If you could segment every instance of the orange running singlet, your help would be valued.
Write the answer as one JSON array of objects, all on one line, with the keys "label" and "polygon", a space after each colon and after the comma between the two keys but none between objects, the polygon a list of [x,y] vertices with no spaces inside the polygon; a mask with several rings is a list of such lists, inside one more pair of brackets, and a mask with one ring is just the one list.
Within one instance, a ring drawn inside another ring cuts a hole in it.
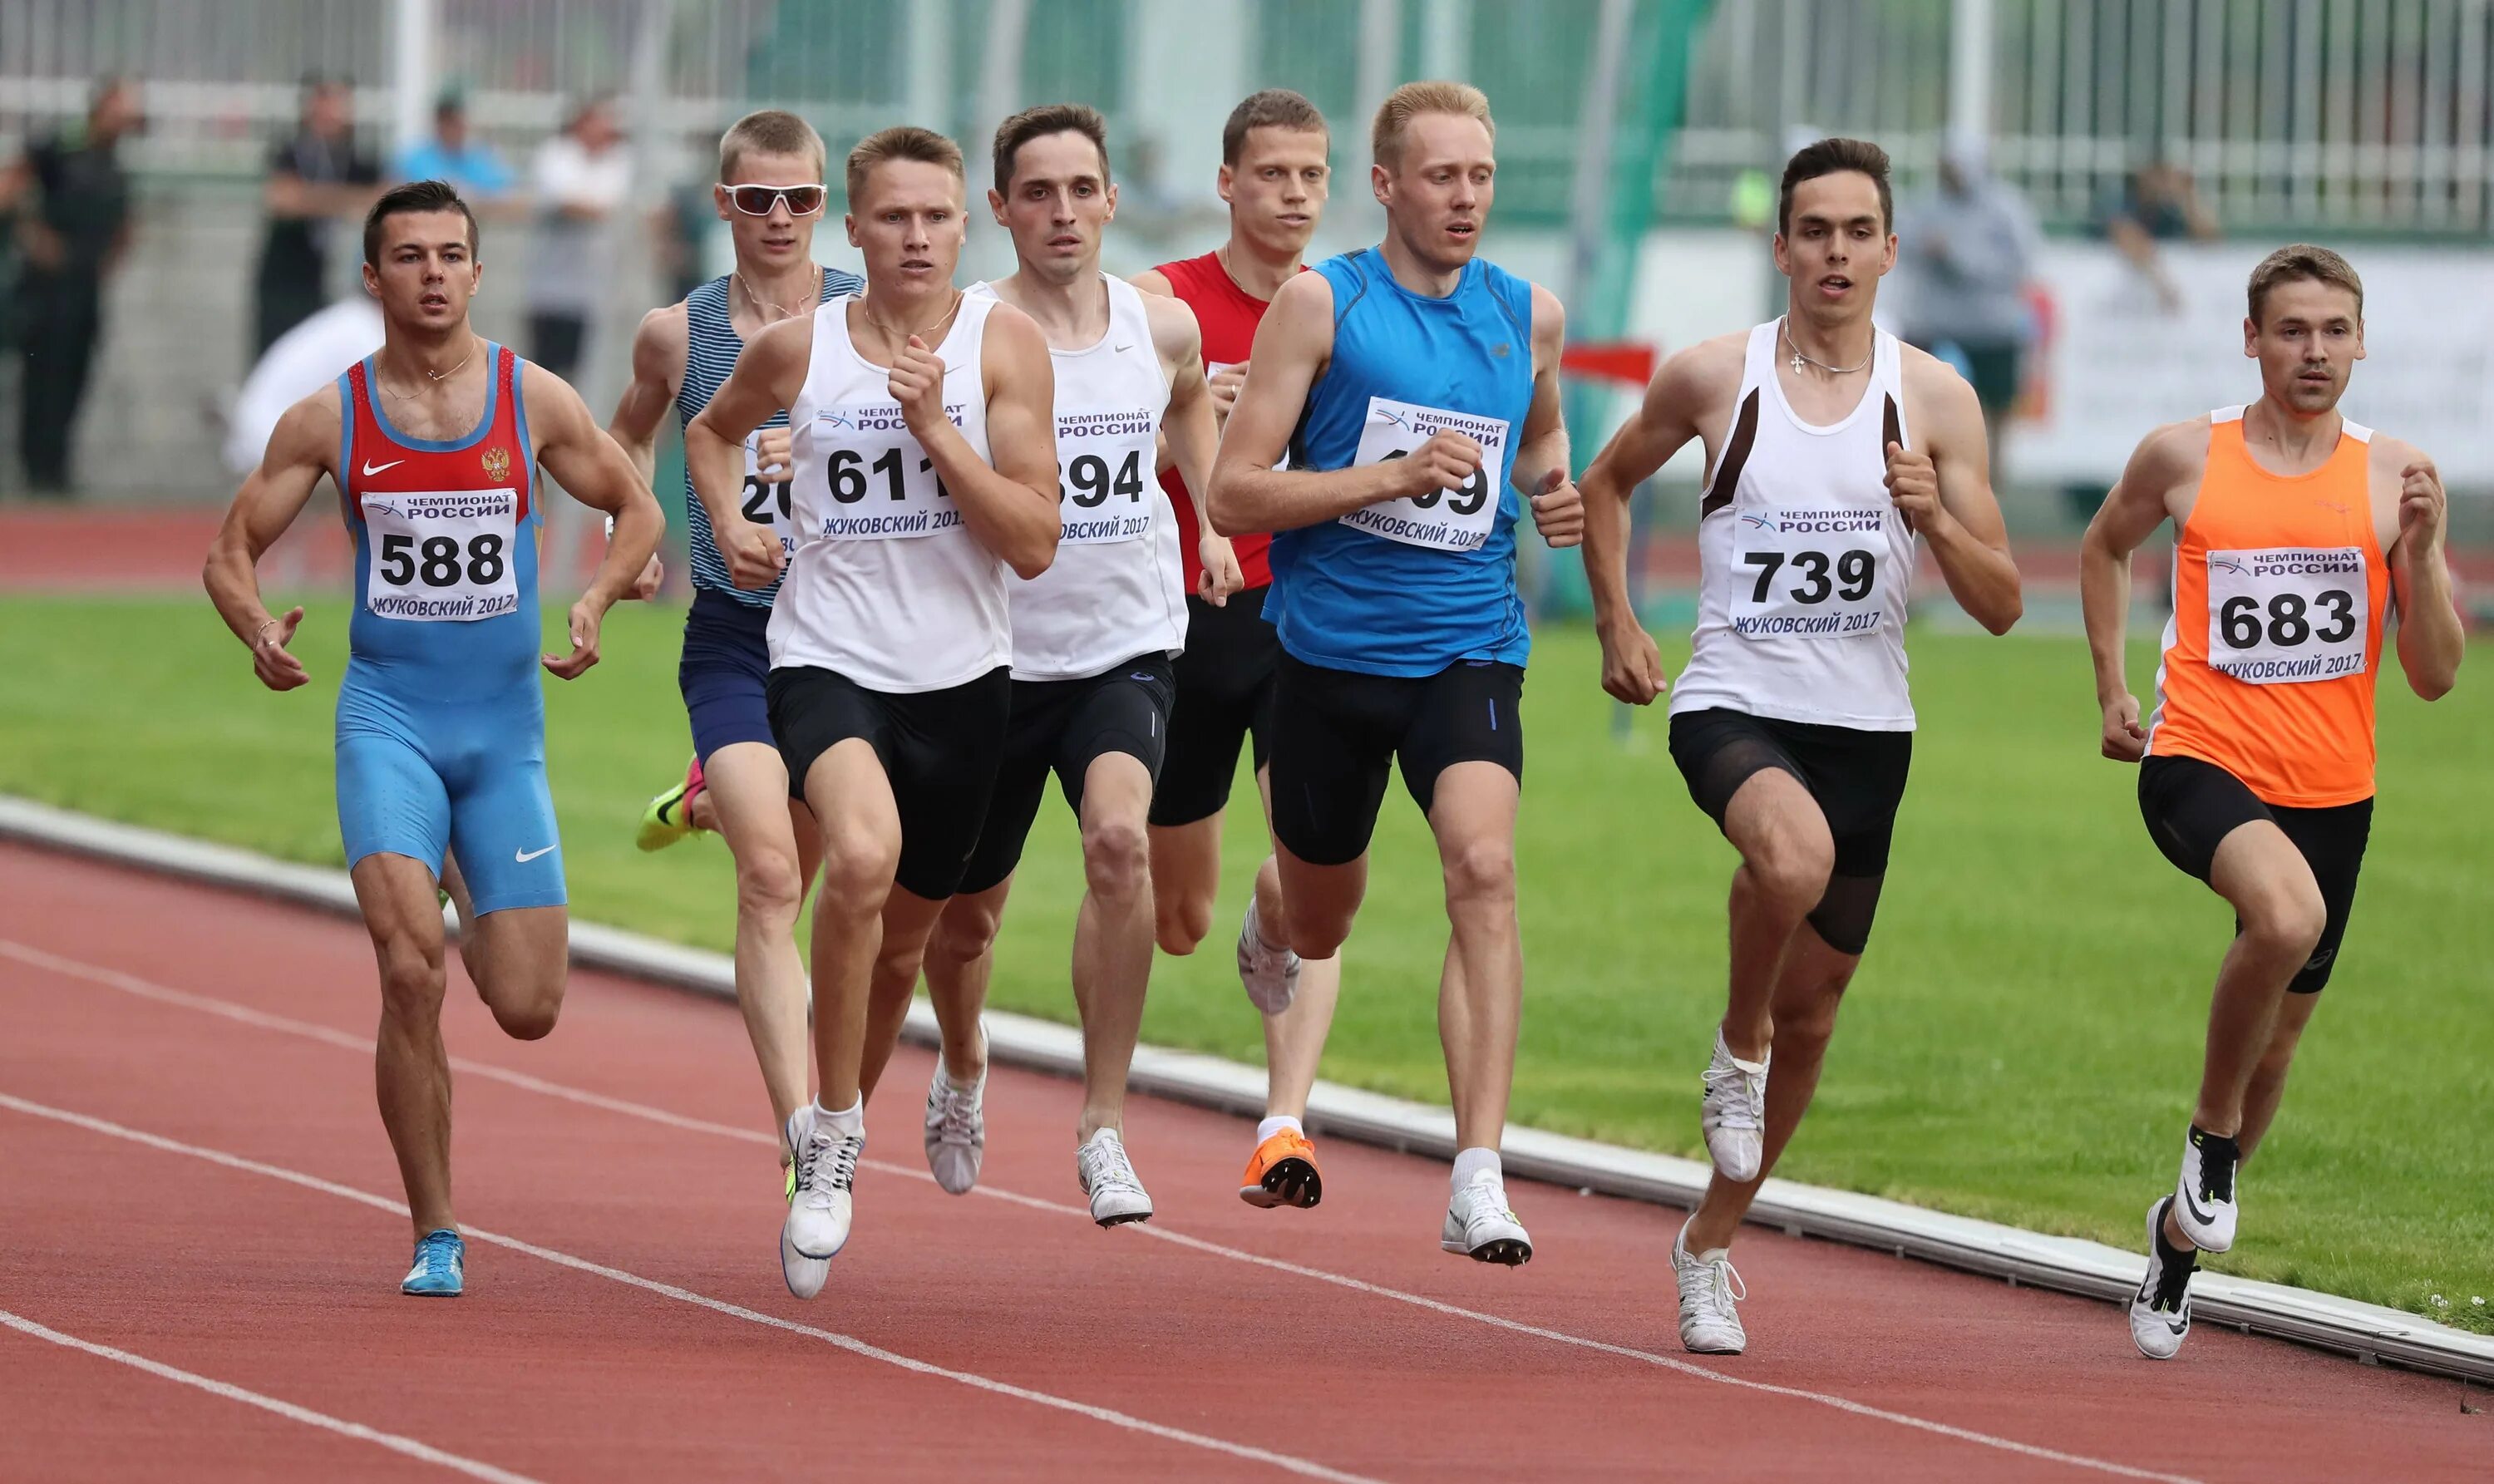
[{"label": "orange running singlet", "polygon": [[2367,466],[2371,430],[2348,421],[2329,459],[2309,473],[2288,477],[2263,469],[2247,451],[2241,407],[2216,411],[2197,501],[2177,536],[2172,619],[2166,630],[2146,753],[2194,757],[2228,770],[2265,803],[2287,807],[2327,807],[2360,802],[2375,793],[2375,678],[2389,583],[2373,520]]}]

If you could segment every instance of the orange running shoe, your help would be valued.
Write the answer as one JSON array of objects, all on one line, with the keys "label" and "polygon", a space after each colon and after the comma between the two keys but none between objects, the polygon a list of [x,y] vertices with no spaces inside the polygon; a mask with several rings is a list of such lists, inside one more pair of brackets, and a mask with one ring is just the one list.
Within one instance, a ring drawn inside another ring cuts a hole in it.
[{"label": "orange running shoe", "polygon": [[1238,1194],[1243,1201],[1262,1209],[1287,1205],[1310,1209],[1321,1201],[1322,1182],[1312,1144],[1301,1133],[1285,1128],[1262,1141],[1256,1149],[1245,1170]]}]

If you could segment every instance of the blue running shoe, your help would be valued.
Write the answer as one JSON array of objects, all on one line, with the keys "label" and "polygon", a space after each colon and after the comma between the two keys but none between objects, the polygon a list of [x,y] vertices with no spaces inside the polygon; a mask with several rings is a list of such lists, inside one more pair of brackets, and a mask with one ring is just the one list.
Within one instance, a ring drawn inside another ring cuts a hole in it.
[{"label": "blue running shoe", "polygon": [[402,1285],[402,1294],[415,1296],[459,1296],[464,1287],[464,1241],[456,1231],[444,1228],[427,1233],[415,1246],[413,1263]]}]

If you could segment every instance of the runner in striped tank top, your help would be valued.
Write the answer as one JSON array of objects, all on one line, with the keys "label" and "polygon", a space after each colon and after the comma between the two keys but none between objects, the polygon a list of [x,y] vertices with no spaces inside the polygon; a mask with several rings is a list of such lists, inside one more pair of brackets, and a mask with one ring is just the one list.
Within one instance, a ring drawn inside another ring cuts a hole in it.
[{"label": "runner in striped tank top", "polygon": [[[2297,244],[2269,255],[2250,278],[2244,349],[2261,363],[2263,399],[2158,429],[2140,445],[2088,530],[2083,548],[2083,591],[2108,758],[2140,764],[2138,798],[2151,838],[2167,859],[2234,907],[2237,931],[2216,976],[2202,1079],[2175,1190],[2152,1203],[2145,1220],[2149,1265],[2128,1314],[2135,1345],[2149,1358],[2172,1358],[2190,1327],[2188,1286],[2199,1251],[2227,1252],[2235,1241],[2239,1167],[2272,1121],[2295,1050],[2337,961],[2369,835],[2375,781],[2374,693],[2388,606],[2398,610],[2397,653],[2412,689],[2430,702],[2452,687],[2465,642],[2444,553],[2446,496],[2434,464],[2413,446],[2344,418],[2337,407],[2363,348],[2362,284],[2346,260],[2329,250]],[[2124,671],[2130,556],[2170,518],[2175,530],[2172,618],[2164,634],[2155,712],[2144,728]]]},{"label": "runner in striped tank top", "polygon": [[[806,982],[792,928],[818,855],[813,821],[802,801],[790,798],[787,772],[769,727],[765,693],[769,665],[766,630],[778,584],[748,591],[735,588],[686,470],[687,558],[694,593],[685,622],[679,677],[695,750],[687,776],[654,799],[641,824],[640,848],[660,849],[697,829],[720,832],[737,865],[737,990],[778,1129],[807,1100]],[[650,475],[660,421],[671,404],[682,426],[698,415],[728,378],[746,342],[770,323],[809,316],[817,305],[861,290],[861,278],[811,261],[812,241],[825,202],[826,149],[817,134],[796,114],[775,109],[747,114],[722,136],[714,202],[734,245],[735,270],[645,318],[633,344],[633,375],[608,430]],[[784,408],[745,439],[742,514],[779,530],[784,546],[794,547],[788,533],[790,445]]]},{"label": "runner in striped tank top", "polygon": [[[336,489],[354,553],[353,606],[335,713],[336,800],[344,853],[380,967],[381,1016],[375,1055],[379,1106],[401,1170],[417,1244],[403,1293],[450,1297],[464,1290],[464,1246],[450,1206],[450,1076],[441,1033],[445,944],[438,889],[447,889],[462,920],[459,954],[480,996],[507,1035],[532,1041],[552,1031],[565,990],[568,937],[564,874],[546,772],[540,667],[568,681],[594,665],[603,613],[627,591],[664,530],[657,503],[569,385],[473,333],[467,312],[478,280],[474,217],[447,184],[423,180],[381,195],[365,221],[363,284],[383,312],[383,348],[285,412],[210,549],[204,580],[221,617],[249,649],[261,684],[285,692],[312,679],[289,646],[304,610],[268,614],[255,565],[300,513],[324,474]],[[569,614],[570,653],[540,656],[536,546],[549,486],[539,465],[570,495],[617,521],[602,564]]]}]

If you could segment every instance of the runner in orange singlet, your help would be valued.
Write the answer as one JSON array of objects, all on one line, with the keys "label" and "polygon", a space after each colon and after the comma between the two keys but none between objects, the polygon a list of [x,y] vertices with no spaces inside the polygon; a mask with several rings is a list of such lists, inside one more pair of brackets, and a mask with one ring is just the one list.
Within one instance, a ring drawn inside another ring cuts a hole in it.
[{"label": "runner in orange singlet", "polygon": [[[2084,536],[2081,578],[2108,758],[2140,764],[2140,803],[2152,839],[2175,865],[2205,882],[2235,908],[2239,925],[2216,978],[2201,1089],[2175,1190],[2149,1208],[2147,1274],[2129,1310],[2134,1342],[2151,1359],[2174,1356],[2189,1327],[2188,1285],[2198,1251],[2226,1252],[2235,1238],[2237,1165],[2252,1153],[2274,1114],[2295,1049],[2331,970],[2348,921],[2369,831],[2375,781],[2374,692],[2387,605],[2396,605],[2398,659],[2414,691],[2431,701],[2452,687],[2465,642],[2444,553],[2446,496],[2435,465],[2414,446],[2342,418],[2336,408],[2363,348],[2361,281],[2337,253],[2300,244],[2272,253],[2250,276],[2244,354],[2261,362],[2263,399],[2158,429],[2142,442]],[[2170,516],[2176,530],[2173,619],[2164,635],[2155,711],[2144,729],[2123,670],[2130,557]]]}]

